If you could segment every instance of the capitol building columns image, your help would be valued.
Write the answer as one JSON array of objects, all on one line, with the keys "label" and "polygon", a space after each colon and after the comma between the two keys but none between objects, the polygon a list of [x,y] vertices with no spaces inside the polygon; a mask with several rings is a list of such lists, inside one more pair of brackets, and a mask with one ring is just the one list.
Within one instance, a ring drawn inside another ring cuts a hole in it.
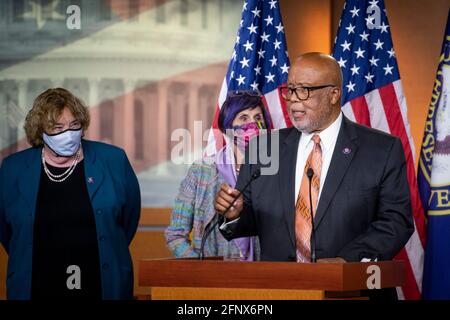
[{"label": "capitol building columns image", "polygon": [[[111,143],[125,149],[132,165],[137,173],[143,190],[143,205],[170,206],[180,180],[188,167],[171,163],[171,151],[176,142],[171,142],[171,136],[175,129],[188,129],[193,136],[195,121],[201,121],[203,131],[209,129],[212,123],[221,86],[236,37],[236,27],[239,23],[242,7],[241,0],[169,0],[97,1],[79,0],[75,1],[5,0],[0,3],[1,21],[0,36],[3,40],[0,44],[0,145],[2,157],[27,147],[23,128],[24,120],[36,96],[48,88],[57,87],[66,88],[82,99],[90,107],[91,124],[84,136],[89,139]],[[80,6],[82,17],[80,30],[68,30],[66,26],[66,11],[68,3]]]}]

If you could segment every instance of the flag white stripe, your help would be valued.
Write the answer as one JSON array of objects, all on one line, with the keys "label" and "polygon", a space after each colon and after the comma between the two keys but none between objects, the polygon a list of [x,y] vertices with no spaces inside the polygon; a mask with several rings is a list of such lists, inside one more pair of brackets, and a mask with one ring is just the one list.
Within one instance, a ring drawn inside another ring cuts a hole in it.
[{"label": "flag white stripe", "polygon": [[[214,129],[216,128],[211,127],[211,130],[209,131],[208,138],[208,142],[204,152],[206,156],[212,156],[217,153],[216,146],[216,142],[214,134]],[[224,77],[218,100],[218,105],[219,109],[221,108],[223,104],[226,99],[228,92],[228,88],[227,84],[226,77]]]},{"label": "flag white stripe", "polygon": [[342,110],[345,116],[349,119],[354,122],[357,122],[353,112],[353,110],[350,102],[347,102],[342,108]]},{"label": "flag white stripe", "polygon": [[392,83],[396,94],[398,103],[400,107],[401,114],[403,119],[404,125],[411,150],[414,163],[415,163],[415,147],[411,132],[410,126],[407,115],[407,109],[406,100],[404,96],[401,79],[396,81]]},{"label": "flag white stripe", "polygon": [[273,124],[273,127],[278,129],[285,128],[286,126],[286,121],[285,121],[283,112],[280,99],[278,87],[272,91],[264,95],[266,100]]},{"label": "flag white stripe", "polygon": [[224,77],[224,78],[221,89],[218,101],[219,108],[221,108],[226,99],[228,91],[227,83],[226,81],[226,77]]},{"label": "flag white stripe", "polygon": [[[422,269],[424,261],[424,249],[418,234],[415,221],[414,222],[415,227],[413,235],[411,237],[405,247],[416,281],[419,291],[422,292],[422,285],[423,271]],[[414,143],[412,138],[410,126],[407,115],[407,109],[406,100],[404,96],[403,91],[401,80],[396,80],[398,81],[393,82],[393,85],[402,116],[402,118],[407,136],[413,159],[415,162],[415,152]]]},{"label": "flag white stripe", "polygon": [[[418,234],[416,226],[416,221],[414,221],[414,232],[405,247],[407,254],[419,291],[422,292],[422,286],[424,254],[424,249]],[[414,162],[415,164],[415,152],[414,143],[412,137],[409,123],[407,115],[407,109],[406,100],[403,93],[402,85],[401,80],[396,80],[398,81],[393,82],[393,86],[396,96],[398,104],[402,115],[402,119]]]},{"label": "flag white stripe", "polygon": [[422,292],[422,278],[423,276],[422,269],[424,257],[424,251],[416,227],[415,228],[414,232],[409,240],[405,246],[407,253],[416,281],[419,291]]},{"label": "flag white stripe", "polygon": [[388,121],[385,113],[380,95],[378,90],[373,90],[365,95],[365,97],[369,112],[371,124],[371,127],[381,130],[385,132],[390,133]]},{"label": "flag white stripe", "polygon": [[401,288],[402,287],[397,287],[396,289],[399,301],[400,300],[405,300],[405,297]]}]

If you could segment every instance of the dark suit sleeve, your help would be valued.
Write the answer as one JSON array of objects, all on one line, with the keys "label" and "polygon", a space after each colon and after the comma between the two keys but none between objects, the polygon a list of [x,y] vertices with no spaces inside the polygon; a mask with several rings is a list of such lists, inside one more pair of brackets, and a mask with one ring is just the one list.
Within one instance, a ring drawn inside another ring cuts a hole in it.
[{"label": "dark suit sleeve", "polygon": [[0,167],[0,242],[8,253],[9,249],[9,243],[11,234],[10,229],[6,221],[5,210],[5,199],[4,194],[6,178],[5,175],[5,168],[4,161]]},{"label": "dark suit sleeve", "polygon": [[140,217],[141,205],[141,200],[139,184],[137,178],[129,161],[125,153],[124,152],[122,160],[124,172],[125,190],[126,201],[124,206],[122,210],[122,226],[123,226],[128,244],[130,244],[136,232],[138,225]]},{"label": "dark suit sleeve", "polygon": [[400,140],[396,138],[388,156],[379,190],[378,205],[378,212],[376,218],[370,225],[367,231],[347,244],[338,255],[348,261],[359,261],[363,258],[368,258],[382,260],[389,260],[394,258],[394,257],[408,241],[414,230],[414,226],[411,207],[410,192],[407,177],[406,163],[403,148]]},{"label": "dark suit sleeve", "polygon": [[[252,205],[252,182],[243,193],[244,203],[243,208],[237,221],[219,229],[222,234],[227,240],[231,240],[235,238],[255,236],[257,235],[256,220]],[[241,165],[237,183],[235,189],[242,190],[243,188],[251,178],[251,176],[255,169],[255,165],[250,163],[249,159],[250,149],[252,153],[257,151],[257,139],[253,139],[250,144],[246,152],[244,164]],[[219,227],[223,224],[224,220],[223,216],[219,215]],[[251,157],[252,159],[256,159],[256,157]],[[253,153],[251,154],[255,155],[257,154]]]}]

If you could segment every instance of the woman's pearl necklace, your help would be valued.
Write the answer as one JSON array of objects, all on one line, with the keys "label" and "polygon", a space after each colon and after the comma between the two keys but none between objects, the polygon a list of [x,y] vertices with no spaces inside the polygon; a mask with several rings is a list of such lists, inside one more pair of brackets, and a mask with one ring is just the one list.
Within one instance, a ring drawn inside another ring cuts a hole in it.
[{"label": "woman's pearl necklace", "polygon": [[60,183],[64,181],[72,174],[76,167],[81,154],[81,148],[79,148],[73,161],[71,165],[66,171],[61,174],[57,175],[51,173],[47,166],[46,161],[45,163],[44,148],[42,151],[42,162],[44,169],[45,172],[47,176],[51,181]]}]

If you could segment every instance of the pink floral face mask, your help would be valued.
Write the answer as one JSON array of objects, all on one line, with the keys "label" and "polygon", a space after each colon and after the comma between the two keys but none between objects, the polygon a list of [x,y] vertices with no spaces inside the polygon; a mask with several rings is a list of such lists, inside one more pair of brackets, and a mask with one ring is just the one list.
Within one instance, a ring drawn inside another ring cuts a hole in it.
[{"label": "pink floral face mask", "polygon": [[265,129],[261,122],[252,122],[239,126],[235,126],[233,127],[234,133],[234,142],[241,150],[245,150],[248,146],[250,140],[254,137],[258,135],[259,135],[261,129]]}]

